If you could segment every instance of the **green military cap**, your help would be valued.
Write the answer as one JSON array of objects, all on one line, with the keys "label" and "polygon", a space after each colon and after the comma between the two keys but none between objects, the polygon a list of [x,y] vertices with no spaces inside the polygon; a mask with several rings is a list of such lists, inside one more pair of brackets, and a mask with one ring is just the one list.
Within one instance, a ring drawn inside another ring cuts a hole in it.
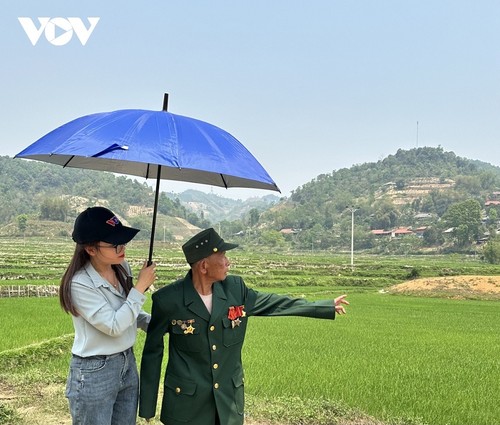
[{"label": "green military cap", "polygon": [[227,251],[236,248],[238,244],[227,243],[221,238],[213,228],[209,228],[200,232],[187,241],[182,247],[186,259],[189,264],[193,264],[198,261],[207,257],[216,252]]}]

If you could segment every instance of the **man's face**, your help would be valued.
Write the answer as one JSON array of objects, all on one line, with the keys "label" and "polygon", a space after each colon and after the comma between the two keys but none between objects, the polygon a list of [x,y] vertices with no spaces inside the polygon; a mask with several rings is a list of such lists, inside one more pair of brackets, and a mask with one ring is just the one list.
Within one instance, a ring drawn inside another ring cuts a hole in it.
[{"label": "man's face", "polygon": [[213,254],[206,258],[206,263],[207,275],[211,280],[216,281],[220,281],[225,279],[229,270],[230,264],[225,251],[221,251]]}]

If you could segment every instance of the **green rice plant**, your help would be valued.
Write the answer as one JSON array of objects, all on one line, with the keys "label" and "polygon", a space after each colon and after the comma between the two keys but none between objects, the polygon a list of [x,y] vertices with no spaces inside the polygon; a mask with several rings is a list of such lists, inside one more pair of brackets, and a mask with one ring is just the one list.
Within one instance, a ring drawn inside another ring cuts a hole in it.
[{"label": "green rice plant", "polygon": [[494,424],[500,416],[500,406],[495,402],[500,390],[498,379],[500,368],[496,353],[497,343],[497,323],[500,317],[496,302],[461,301],[390,296],[373,293],[352,294],[349,313],[333,322],[302,318],[251,318],[244,353],[247,389],[249,393],[259,397],[292,397],[334,400],[351,408],[356,408],[370,415],[387,421],[420,422],[436,425],[455,424]]},{"label": "green rice plant", "polygon": [[[461,300],[398,296],[378,293],[377,289],[406,280],[415,268],[422,277],[459,274],[498,275],[500,266],[483,263],[476,258],[460,256],[402,257],[357,256],[354,271],[350,267],[348,255],[333,255],[329,253],[255,253],[240,249],[231,251],[232,273],[242,275],[249,286],[265,291],[279,292],[306,298],[332,298],[346,292],[351,303],[346,316],[338,317],[335,322],[301,318],[251,318],[243,355],[246,368],[246,384],[250,412],[268,421],[281,415],[291,424],[335,423],[338,413],[348,417],[353,412],[362,412],[390,424],[405,425],[413,424],[454,425],[470,424],[487,425],[498,423],[500,411],[496,396],[500,393],[497,326],[499,319],[498,305],[495,301]],[[53,381],[63,386],[70,355],[71,337],[66,340],[63,347],[57,345],[58,338],[73,332],[71,317],[61,311],[57,298],[1,299],[0,355],[4,360],[1,376],[32,384]],[[74,248],[72,241],[0,240],[0,284],[58,283]],[[179,247],[157,245],[154,257],[158,265],[159,287],[183,276],[188,270]],[[136,276],[147,254],[147,243],[134,241],[127,248],[127,257]],[[145,334],[139,332],[135,351],[139,361]],[[324,422],[313,422],[315,413]],[[32,344],[42,344],[42,352]],[[150,300],[144,310],[150,311]]]},{"label": "green rice plant", "polygon": [[71,316],[64,313],[59,306],[59,299],[56,297],[48,298],[0,298],[0,309],[2,320],[2,325],[0,328],[0,353],[6,350],[22,347],[73,332]]},{"label": "green rice plant", "polygon": [[[321,417],[334,418],[337,410],[360,411],[389,423],[408,424],[428,423],[434,425],[474,423],[492,425],[500,415],[500,408],[495,401],[500,389],[498,379],[500,366],[496,354],[499,313],[496,302],[431,299],[386,295],[370,292],[360,292],[349,295],[348,314],[331,321],[302,318],[251,318],[243,354],[246,374],[246,387],[253,415],[263,415],[270,420],[286,406],[290,409],[287,420],[292,424],[321,422],[299,422],[317,410],[321,403]],[[11,360],[16,362],[16,380],[29,383],[51,380],[62,384],[67,373],[71,337],[67,337],[64,347],[54,345],[53,334],[65,335],[71,326],[69,317],[61,311],[57,303],[46,299],[10,299],[1,304],[2,313],[10,302],[14,307],[8,309],[10,326],[0,328],[0,342],[12,338],[22,354],[18,360],[11,350],[4,354],[3,372],[12,376]],[[40,320],[28,330],[34,337],[25,337],[27,311],[37,310],[31,302],[41,303],[45,312],[37,318],[47,317],[51,320]],[[312,299],[334,297],[331,292],[304,292],[305,288],[294,288],[303,290],[294,294]],[[135,349],[139,362],[145,335],[140,331]],[[35,348],[26,346],[46,339],[50,341]],[[19,306],[26,301],[31,307],[25,310]],[[304,400],[305,405],[293,402],[296,398]],[[265,400],[274,400],[274,406],[268,404]],[[150,310],[150,300],[144,308]]]}]

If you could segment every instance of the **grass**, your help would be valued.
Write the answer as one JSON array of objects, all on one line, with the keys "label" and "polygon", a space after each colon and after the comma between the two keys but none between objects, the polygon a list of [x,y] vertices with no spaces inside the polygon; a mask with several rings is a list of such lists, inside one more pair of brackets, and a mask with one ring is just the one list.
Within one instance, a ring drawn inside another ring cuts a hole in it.
[{"label": "grass", "polygon": [[9,324],[0,327],[0,352],[40,342],[73,332],[73,327],[71,317],[63,313],[59,306],[59,300],[55,297],[49,298],[18,298],[12,299],[4,298],[0,298],[0,309],[3,324]]},{"label": "grass", "polygon": [[[495,398],[500,391],[498,379],[500,366],[496,354],[497,329],[500,313],[495,302],[481,301],[464,301],[397,296],[363,292],[350,295],[351,304],[348,315],[339,317],[334,322],[302,318],[251,318],[244,350],[248,411],[255,417],[273,420],[286,410],[289,424],[310,423],[321,425],[320,417],[332,418],[341,413],[348,416],[358,411],[389,423],[425,423],[435,425],[471,423],[489,425],[496,423],[500,410]],[[8,372],[10,382],[34,385],[38,383],[63,385],[66,376],[71,338],[53,338],[46,343],[0,352],[0,370],[3,376]],[[53,334],[57,326],[66,333],[68,317],[60,311],[57,303],[48,303],[46,299],[37,299],[44,304],[41,308],[51,319],[40,323],[36,331],[38,343]],[[13,311],[10,315],[19,333],[7,334],[5,328],[0,329],[0,340],[5,347],[6,335],[20,344],[33,343],[23,333],[24,309],[18,307],[26,300],[6,300],[19,315],[16,321]],[[316,411],[319,403],[325,411],[314,420],[307,420],[310,410]],[[141,353],[144,337],[141,332],[135,352]]]},{"label": "grass", "polygon": [[495,354],[497,335],[495,324],[500,318],[496,302],[458,301],[438,299],[411,298],[364,293],[350,296],[352,304],[348,314],[332,323],[297,318],[277,319],[254,318],[251,323],[245,349],[248,391],[255,395],[268,397],[297,396],[305,398],[335,400],[379,418],[389,420],[400,417],[408,421],[418,420],[431,424],[495,424],[500,416],[500,412],[496,398],[500,389],[498,378],[500,364]]},{"label": "grass", "polygon": [[[496,398],[500,392],[498,350],[498,325],[500,318],[498,302],[486,300],[457,300],[383,294],[377,290],[405,279],[416,268],[421,276],[498,273],[498,268],[468,257],[359,257],[354,272],[350,269],[349,258],[326,253],[306,254],[255,254],[236,250],[232,257],[233,273],[242,275],[249,285],[264,291],[279,292],[311,299],[332,298],[343,293],[349,293],[348,315],[329,321],[300,318],[251,318],[243,353],[246,377],[247,412],[251,418],[294,425],[321,425],[346,423],[350,420],[358,423],[408,425],[460,425],[464,424],[489,425],[500,423],[500,407]],[[33,418],[18,420],[22,403],[33,402],[41,394],[45,396],[43,410],[59,412],[58,417],[68,417],[67,405],[63,395],[72,339],[72,319],[61,311],[57,298],[0,299],[2,323],[0,330],[0,385],[13,386],[23,396],[11,404],[0,403],[0,423],[34,424]],[[29,268],[34,280],[57,281],[71,254],[71,244],[66,241],[52,245],[49,241],[38,241],[36,245],[0,240],[0,278],[11,276],[10,284],[26,284],[30,279],[16,279],[14,274]],[[187,269],[178,250],[167,249],[156,252],[161,280],[168,282],[184,275]],[[137,272],[146,248],[139,244],[130,246],[126,254]],[[139,361],[145,336],[140,332],[136,346]],[[150,310],[150,300],[144,308]]]}]

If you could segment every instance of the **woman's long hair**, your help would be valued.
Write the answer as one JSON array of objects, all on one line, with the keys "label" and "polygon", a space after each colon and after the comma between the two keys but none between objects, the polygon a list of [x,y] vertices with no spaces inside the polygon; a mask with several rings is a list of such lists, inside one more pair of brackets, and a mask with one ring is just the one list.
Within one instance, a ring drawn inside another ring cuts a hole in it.
[{"label": "woman's long hair", "polygon": [[[88,247],[94,247],[99,250],[98,242],[86,244],[76,244],[75,250],[71,261],[62,277],[60,285],[59,294],[60,305],[65,312],[71,314],[76,317],[80,315],[78,312],[72,301],[71,292],[71,283],[75,274],[87,264],[90,260],[90,256],[85,249]],[[113,267],[122,288],[123,288],[127,296],[133,286],[132,279],[128,274],[122,265],[117,265]]]},{"label": "woman's long hair", "polygon": [[90,245],[76,244],[75,250],[72,258],[61,280],[59,292],[60,305],[65,312],[73,315],[74,316],[80,316],[72,302],[71,293],[71,283],[74,275],[90,261],[90,257],[85,248]]}]

